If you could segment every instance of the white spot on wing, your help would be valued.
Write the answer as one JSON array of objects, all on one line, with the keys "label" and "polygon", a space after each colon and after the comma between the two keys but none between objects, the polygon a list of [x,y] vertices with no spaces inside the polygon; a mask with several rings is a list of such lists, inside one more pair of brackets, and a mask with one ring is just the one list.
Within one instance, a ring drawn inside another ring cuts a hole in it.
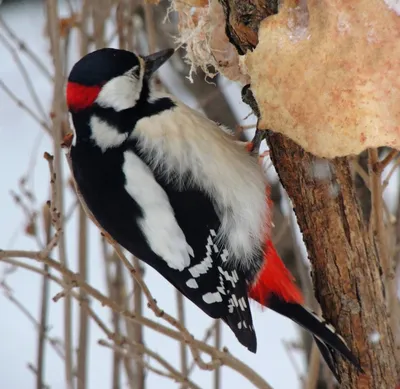
[{"label": "white spot on wing", "polygon": [[216,302],[220,302],[222,301],[222,297],[221,297],[220,293],[216,292],[213,293],[209,292],[202,296],[203,300],[208,304],[211,304]]},{"label": "white spot on wing", "polygon": [[191,273],[192,277],[197,278],[202,274],[203,274],[207,273],[208,269],[212,267],[213,262],[212,261],[212,251],[211,247],[215,246],[211,237],[216,235],[214,230],[210,230],[210,234],[207,239],[206,250],[206,255],[202,262],[190,268],[189,271]]},{"label": "white spot on wing", "polygon": [[219,272],[223,275],[226,280],[226,281],[230,281],[232,285],[232,288],[234,288],[236,283],[236,280],[234,276],[229,275],[229,272],[224,270],[223,269],[223,268],[219,266],[218,268]]},{"label": "white spot on wing", "polygon": [[243,311],[245,311],[245,309],[247,305],[244,298],[242,297],[243,298],[239,298],[238,301],[240,308]]},{"label": "white spot on wing", "polygon": [[226,294],[225,290],[223,286],[217,286],[217,291],[222,294],[224,295]]},{"label": "white spot on wing", "polygon": [[192,277],[197,278],[202,274],[203,274],[207,273],[208,269],[212,267],[212,259],[210,256],[206,256],[203,261],[196,265],[190,268],[189,271],[191,273]]},{"label": "white spot on wing", "polygon": [[94,115],[91,118],[90,123],[92,131],[91,137],[95,142],[99,146],[104,153],[108,148],[120,146],[127,138],[128,134],[121,133],[115,128],[110,125],[98,117]]},{"label": "white spot on wing", "polygon": [[186,284],[189,288],[196,289],[198,288],[198,284],[196,280],[193,278],[189,279],[186,283]]},{"label": "white spot on wing", "polygon": [[221,255],[221,259],[224,263],[225,262],[228,260],[229,253],[227,249],[224,249]]},{"label": "white spot on wing", "polygon": [[125,151],[124,156],[125,160],[123,165],[123,169],[126,179],[125,189],[135,200],[139,204],[143,211],[143,218],[139,221],[139,225],[147,240],[149,245],[154,252],[166,261],[171,268],[181,270],[190,265],[190,255],[194,252],[187,243],[183,232],[177,222],[172,208],[167,195],[163,189],[154,178],[151,170],[137,155],[130,151]]}]

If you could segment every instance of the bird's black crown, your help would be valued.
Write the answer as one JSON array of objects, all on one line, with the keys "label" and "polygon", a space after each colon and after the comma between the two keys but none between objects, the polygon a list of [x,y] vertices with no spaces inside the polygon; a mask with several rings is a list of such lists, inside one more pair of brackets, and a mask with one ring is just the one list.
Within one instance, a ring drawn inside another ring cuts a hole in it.
[{"label": "bird's black crown", "polygon": [[140,65],[138,57],[134,53],[124,50],[109,48],[105,48],[90,53],[85,56],[75,64],[70,73],[68,81],[87,86],[99,86],[115,77],[119,76],[136,66]]}]

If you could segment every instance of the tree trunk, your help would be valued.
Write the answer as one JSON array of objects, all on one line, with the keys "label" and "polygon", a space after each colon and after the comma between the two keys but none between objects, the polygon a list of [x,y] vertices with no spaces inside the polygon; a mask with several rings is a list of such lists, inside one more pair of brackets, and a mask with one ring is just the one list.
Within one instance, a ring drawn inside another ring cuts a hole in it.
[{"label": "tree trunk", "polygon": [[[292,202],[298,220],[313,268],[312,274],[317,298],[327,319],[332,322],[344,337],[355,354],[359,357],[366,374],[358,373],[346,363],[340,361],[339,368],[343,388],[354,389],[394,389],[398,383],[399,367],[395,357],[395,348],[386,310],[383,281],[382,283],[380,263],[373,243],[368,235],[361,209],[356,196],[348,159],[340,158],[330,161],[316,158],[282,135],[270,132],[268,136],[271,157],[280,179]],[[257,33],[259,22],[273,12],[277,12],[276,1],[249,0],[245,2],[237,0],[220,0],[225,12],[230,41],[237,47],[239,54],[258,43]]]}]

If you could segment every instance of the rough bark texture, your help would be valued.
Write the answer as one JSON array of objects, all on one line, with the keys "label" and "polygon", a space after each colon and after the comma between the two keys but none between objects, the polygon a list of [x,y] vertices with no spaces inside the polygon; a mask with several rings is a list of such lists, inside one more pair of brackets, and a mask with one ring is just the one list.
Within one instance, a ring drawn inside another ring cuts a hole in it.
[{"label": "rough bark texture", "polygon": [[[342,380],[342,388],[353,389],[394,389],[397,385],[400,371],[395,356],[394,344],[387,317],[380,265],[374,246],[369,237],[354,187],[349,162],[345,157],[329,161],[317,159],[284,136],[272,133],[268,135],[271,157],[283,185],[292,201],[313,268],[312,274],[317,298],[327,319],[333,323],[359,357],[366,374],[359,374],[346,363],[340,362],[340,373]],[[227,30],[231,41],[241,53],[255,45],[258,22],[267,15],[266,9],[277,11],[276,1],[265,1],[262,6],[259,1],[219,0],[224,8],[228,25]],[[247,30],[243,31],[243,24],[253,30],[253,34]]]}]

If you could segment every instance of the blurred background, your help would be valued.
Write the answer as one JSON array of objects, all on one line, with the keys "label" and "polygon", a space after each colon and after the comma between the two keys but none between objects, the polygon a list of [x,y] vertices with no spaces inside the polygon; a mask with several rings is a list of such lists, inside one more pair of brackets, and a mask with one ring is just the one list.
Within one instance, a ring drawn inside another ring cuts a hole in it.
[{"label": "blurred background", "polygon": [[[170,1],[112,0],[67,0],[63,1],[6,0],[0,6],[0,248],[4,250],[24,250],[35,252],[42,250],[54,235],[46,202],[51,198],[50,178],[48,164],[43,157],[44,151],[57,155],[57,131],[60,137],[69,130],[63,97],[59,95],[58,81],[64,82],[72,65],[85,53],[104,46],[127,48],[144,55],[159,49],[176,46],[179,18],[172,10],[166,19]],[[45,275],[61,278],[58,272],[30,259],[8,259],[0,261],[0,388],[132,388],[249,388],[253,385],[237,372],[224,366],[209,372],[194,365],[190,350],[176,341],[144,326],[132,323],[78,289],[73,291],[79,298],[72,298],[70,293],[54,302],[52,298],[64,288]],[[258,351],[255,356],[243,348],[225,326],[208,318],[190,302],[184,299],[160,275],[141,263],[143,277],[160,307],[180,321],[198,339],[202,339],[217,348],[227,347],[231,353],[259,374],[275,389],[297,389],[306,387],[311,344],[309,336],[289,321],[270,311],[253,307],[255,325],[258,337]],[[126,308],[155,322],[169,326],[154,315],[128,273],[91,221],[87,220],[72,189],[69,170],[63,154],[58,159],[58,177],[62,190],[61,210],[64,220],[63,244],[52,250],[51,257],[64,262],[68,268],[84,277],[89,284]],[[214,120],[227,126],[242,140],[251,138],[256,120],[249,108],[240,99],[241,86],[219,76],[207,77],[199,68],[191,81],[188,77],[190,66],[184,61],[185,51],[184,47],[159,72],[158,85]],[[308,303],[315,307],[306,254],[288,198],[280,186],[271,163],[266,159],[264,164],[271,183],[274,205],[274,240],[280,253],[303,289]],[[110,339],[93,316],[88,314],[86,300],[99,320],[114,334],[123,334],[167,361],[180,373],[174,374],[148,352],[123,349]],[[393,175],[390,185],[385,193],[389,211],[395,215],[397,208],[397,176]],[[333,380],[325,366],[321,366],[316,388],[334,388]],[[54,119],[60,99],[62,115],[60,122]],[[190,383],[175,382],[189,376]],[[362,197],[363,187],[360,183],[359,188]]]}]

